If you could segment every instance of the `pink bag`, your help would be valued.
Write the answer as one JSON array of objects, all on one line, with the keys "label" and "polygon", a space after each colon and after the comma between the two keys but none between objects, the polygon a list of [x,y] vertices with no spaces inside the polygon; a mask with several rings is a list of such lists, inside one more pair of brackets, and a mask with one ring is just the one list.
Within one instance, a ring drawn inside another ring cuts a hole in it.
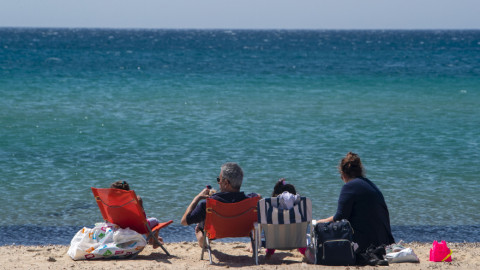
[{"label": "pink bag", "polygon": [[451,256],[452,252],[447,246],[446,242],[443,239],[440,244],[436,240],[433,242],[433,246],[430,250],[430,261],[439,262],[449,262],[453,261]]}]

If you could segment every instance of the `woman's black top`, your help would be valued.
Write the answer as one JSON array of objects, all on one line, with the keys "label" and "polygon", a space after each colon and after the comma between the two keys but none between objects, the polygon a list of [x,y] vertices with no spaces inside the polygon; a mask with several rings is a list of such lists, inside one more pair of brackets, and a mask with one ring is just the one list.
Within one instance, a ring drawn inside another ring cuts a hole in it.
[{"label": "woman's black top", "polygon": [[378,246],[382,244],[391,244],[395,242],[391,232],[389,214],[383,195],[376,185],[366,178],[357,178],[350,181],[343,186],[339,198],[337,211],[334,217],[335,221],[343,219],[347,219],[351,224],[354,230],[354,240],[359,246],[361,252],[365,251],[371,244]]}]

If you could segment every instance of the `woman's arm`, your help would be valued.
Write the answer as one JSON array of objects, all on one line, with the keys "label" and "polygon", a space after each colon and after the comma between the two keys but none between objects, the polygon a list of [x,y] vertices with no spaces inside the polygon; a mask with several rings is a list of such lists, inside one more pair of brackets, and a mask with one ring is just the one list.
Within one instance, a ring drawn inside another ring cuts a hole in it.
[{"label": "woman's arm", "polygon": [[137,195],[137,199],[141,207],[143,208],[143,201],[141,197]]},{"label": "woman's arm", "polygon": [[323,219],[317,220],[317,223],[324,223],[333,222],[334,220],[332,215],[331,217],[330,217]]},{"label": "woman's arm", "polygon": [[336,220],[340,220],[345,218],[347,219],[350,217],[353,206],[354,197],[355,195],[355,191],[353,187],[352,189],[352,185],[345,184],[342,188],[341,193],[340,193],[338,202],[337,211],[335,215],[324,219],[317,220],[317,223],[323,223],[332,222]]},{"label": "woman's arm", "polygon": [[349,182],[342,187],[339,197],[337,209],[336,214],[333,216],[333,220],[340,220],[345,219],[349,220],[350,219],[357,191],[353,182]]}]

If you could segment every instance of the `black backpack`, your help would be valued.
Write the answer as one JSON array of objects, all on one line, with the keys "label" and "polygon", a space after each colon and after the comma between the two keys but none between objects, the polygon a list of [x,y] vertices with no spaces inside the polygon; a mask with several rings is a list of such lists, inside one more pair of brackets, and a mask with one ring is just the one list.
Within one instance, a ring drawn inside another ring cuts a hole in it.
[{"label": "black backpack", "polygon": [[316,223],[314,231],[315,236],[314,239],[317,250],[315,258],[315,264],[339,266],[348,266],[355,265],[356,260],[356,256],[354,248],[353,235],[354,231],[349,222],[350,221],[344,220],[326,223]]}]

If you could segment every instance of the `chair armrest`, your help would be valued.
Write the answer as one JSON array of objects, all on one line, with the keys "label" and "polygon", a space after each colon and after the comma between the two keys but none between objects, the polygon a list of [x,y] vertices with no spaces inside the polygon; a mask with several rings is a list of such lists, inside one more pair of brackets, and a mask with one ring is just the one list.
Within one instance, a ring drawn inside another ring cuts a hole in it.
[{"label": "chair armrest", "polygon": [[171,220],[166,222],[160,223],[154,227],[150,229],[153,231],[159,230],[171,224],[172,222],[173,224],[173,220]]}]

